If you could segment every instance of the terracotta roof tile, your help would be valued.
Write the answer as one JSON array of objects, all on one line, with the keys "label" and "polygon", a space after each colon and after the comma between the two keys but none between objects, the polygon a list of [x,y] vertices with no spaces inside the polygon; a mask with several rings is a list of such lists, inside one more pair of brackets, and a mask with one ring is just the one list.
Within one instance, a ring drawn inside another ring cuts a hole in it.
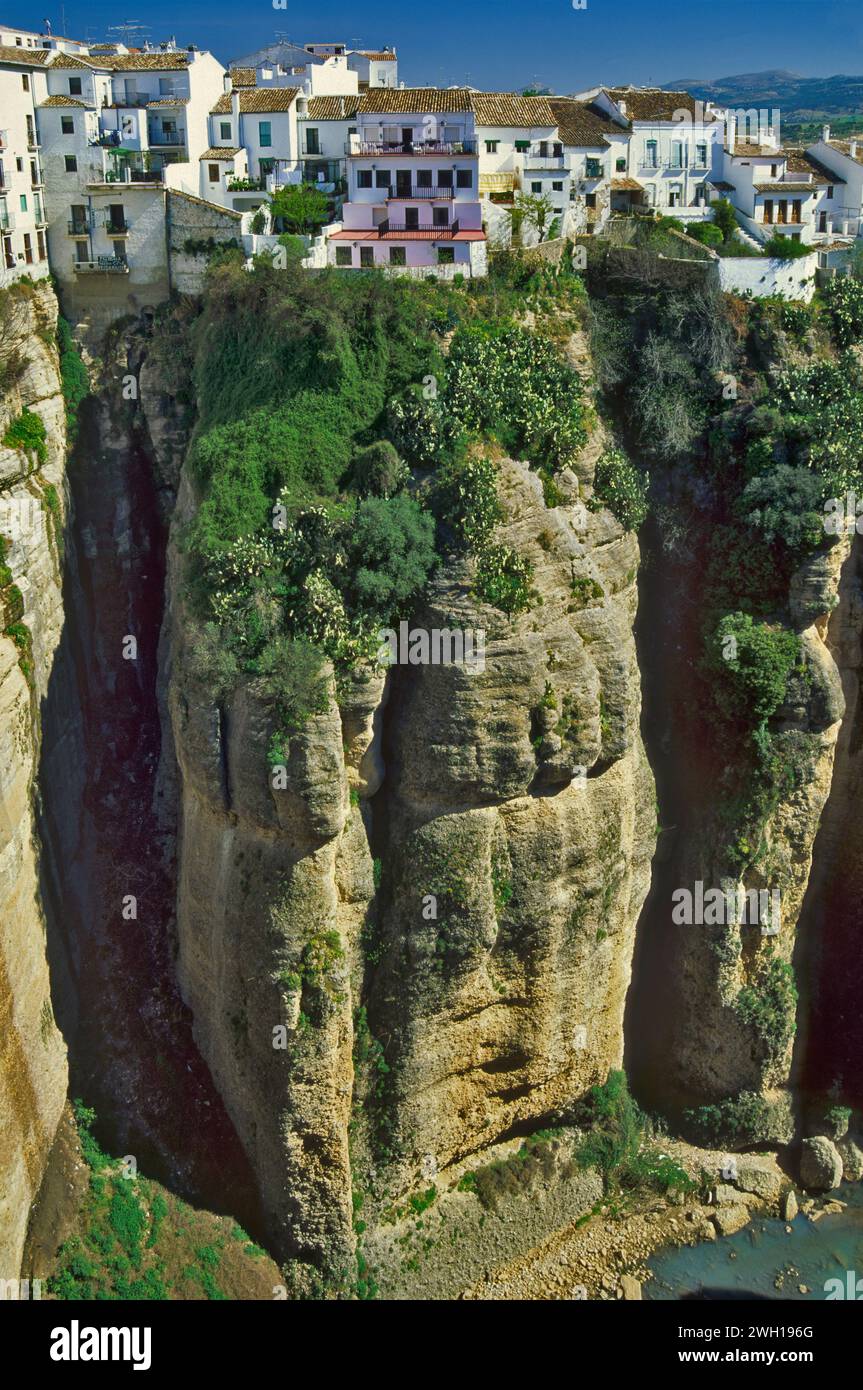
[{"label": "terracotta roof tile", "polygon": [[523,128],[555,128],[558,120],[547,97],[525,96],[515,93],[475,92],[470,95],[477,125]]},{"label": "terracotta roof tile", "polygon": [[322,96],[310,98],[308,102],[308,119],[318,121],[353,119],[357,114],[361,98],[357,95],[351,96]]},{"label": "terracotta roof tile", "polygon": [[421,88],[372,88],[363,94],[359,107],[360,112],[364,114],[398,115],[403,114],[445,114],[471,111],[474,94],[467,88],[442,89],[425,87]]},{"label": "terracotta roof tile", "polygon": [[[238,94],[241,114],[263,114],[289,111],[301,89],[297,87],[265,88],[241,89]],[[230,114],[232,109],[232,97],[224,92],[210,110],[210,114]]]},{"label": "terracotta roof tile", "polygon": [[[625,101],[625,117],[632,121],[672,121],[678,112],[684,111],[692,118],[698,114],[696,98],[686,91],[667,91],[658,88],[618,87],[603,89],[614,102]],[[709,122],[718,118],[705,112],[704,119]]]},{"label": "terracotta roof tile", "polygon": [[237,68],[230,68],[229,73],[234,87],[254,87],[256,84],[256,72],[254,67],[239,67]]},{"label": "terracotta roof tile", "polygon": [[199,162],[210,161],[214,162],[232,160],[240,153],[240,147],[233,147],[225,146],[223,147],[211,147],[204,151],[199,157]]},{"label": "terracotta roof tile", "polygon": [[45,66],[51,50],[45,49],[26,49],[22,47],[2,45],[0,49],[0,63],[11,63],[29,66]]},{"label": "terracotta roof tile", "polygon": [[42,102],[38,104],[38,109],[62,107],[61,108],[73,107],[86,110],[89,109],[84,101],[79,99],[63,95],[52,95]]},{"label": "terracotta roof tile", "polygon": [[607,143],[605,136],[612,134],[629,134],[629,128],[592,109],[588,104],[568,98],[550,98],[549,103],[555,116],[561,139],[566,146],[586,148],[604,148]]}]

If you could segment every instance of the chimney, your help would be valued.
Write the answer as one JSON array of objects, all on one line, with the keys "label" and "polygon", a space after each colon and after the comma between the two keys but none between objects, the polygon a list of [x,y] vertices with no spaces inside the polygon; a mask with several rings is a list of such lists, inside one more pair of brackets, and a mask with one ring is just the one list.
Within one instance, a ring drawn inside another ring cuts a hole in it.
[{"label": "chimney", "polygon": [[856,139],[852,139],[849,144],[849,156],[853,159],[857,159],[858,146],[858,142]]},{"label": "chimney", "polygon": [[225,73],[223,77],[223,89],[225,94],[230,96],[232,92],[233,84],[230,73]]},{"label": "chimney", "polygon": [[726,148],[730,155],[734,155],[736,144],[736,117],[733,112],[729,112],[726,121]]},{"label": "chimney", "polygon": [[239,146],[240,142],[240,92],[232,90],[231,95],[231,107],[234,135],[234,139]]},{"label": "chimney", "polygon": [[616,103],[622,115],[626,116],[627,106],[625,100],[620,99]]},{"label": "chimney", "polygon": [[822,142],[829,143],[830,139],[831,129],[830,125],[827,124],[822,127],[821,137]]}]

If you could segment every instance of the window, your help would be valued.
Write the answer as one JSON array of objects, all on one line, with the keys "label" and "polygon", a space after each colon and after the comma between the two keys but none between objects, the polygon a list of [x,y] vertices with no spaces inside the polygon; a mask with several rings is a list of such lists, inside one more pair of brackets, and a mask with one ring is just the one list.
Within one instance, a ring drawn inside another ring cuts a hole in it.
[{"label": "window", "polygon": [[675,168],[682,168],[684,163],[683,154],[683,145],[681,141],[671,141],[671,165]]},{"label": "window", "polygon": [[486,153],[491,154],[496,154],[498,150],[499,140],[496,139],[492,140],[486,140],[485,145]]},{"label": "window", "polygon": [[61,119],[61,133],[64,135],[74,135],[74,120],[72,117],[64,116]]},{"label": "window", "polygon": [[69,173],[77,172],[77,157],[73,155],[64,155],[65,172]]},{"label": "window", "polygon": [[372,188],[372,172],[369,170],[358,170],[356,175],[358,188]]},{"label": "window", "polygon": [[226,140],[230,140],[232,136],[232,132],[231,123],[223,121],[220,124],[220,139]]},{"label": "window", "polygon": [[306,133],[306,153],[311,154],[320,154],[319,136],[319,132],[318,128],[307,128]]},{"label": "window", "polygon": [[75,96],[80,96],[82,93],[82,79],[79,77],[71,77],[69,80],[69,94]]},{"label": "window", "polygon": [[45,234],[42,230],[37,230],[38,259],[43,262],[47,257]]},{"label": "window", "polygon": [[597,205],[597,195],[594,193],[588,193],[585,197],[586,207],[595,209]]},{"label": "window", "polygon": [[455,260],[455,248],[451,247],[438,247],[437,258],[438,264],[454,264]]},{"label": "window", "polygon": [[406,266],[406,252],[405,248],[392,246],[389,251],[389,264],[396,266]]},{"label": "window", "polygon": [[514,142],[516,151],[522,153],[529,152],[530,146],[530,140],[517,140]]},{"label": "window", "polygon": [[274,158],[261,158],[259,161],[259,172],[262,179],[273,173],[276,162]]},{"label": "window", "polygon": [[617,158],[615,162],[615,168],[616,172],[626,172],[626,157]]},{"label": "window", "polygon": [[16,157],[16,169],[19,173],[23,172],[23,157]]},{"label": "window", "polygon": [[564,186],[562,181],[552,181],[552,190],[558,192],[562,192],[564,187]]},{"label": "window", "polygon": [[23,236],[23,240],[25,260],[27,264],[33,264],[33,254],[31,237],[29,233],[25,233]]},{"label": "window", "polygon": [[542,185],[541,181],[535,181],[531,183],[531,194],[542,194]]},{"label": "window", "polygon": [[430,188],[433,186],[432,181],[432,170],[419,170],[417,173],[417,187],[424,188]]},{"label": "window", "polygon": [[701,142],[696,145],[696,162],[698,166],[703,168],[707,166],[708,162],[708,147],[706,142]]},{"label": "window", "polygon": [[87,241],[76,241],[75,246],[75,256],[76,262],[86,262],[89,257],[89,249]]},{"label": "window", "polygon": [[125,243],[122,241],[114,241],[110,244],[112,245],[113,254],[115,259],[125,264],[126,262],[126,252]]},{"label": "window", "polygon": [[375,186],[378,188],[390,188],[390,175],[388,170],[377,170],[375,176]]},{"label": "window", "polygon": [[25,92],[30,92],[30,82],[29,75],[25,74],[22,74],[22,87]]},{"label": "window", "polygon": [[602,164],[600,160],[596,158],[588,157],[586,160],[586,178],[598,178],[602,177]]},{"label": "window", "polygon": [[20,199],[20,210],[23,212],[28,211],[27,196],[23,194],[19,195]]},{"label": "window", "polygon": [[218,183],[220,175],[219,165],[211,162],[208,166],[208,179],[210,183]]},{"label": "window", "polygon": [[352,266],[353,262],[351,247],[343,246],[336,246],[336,266]]},{"label": "window", "polygon": [[778,164],[771,164],[771,177],[775,179],[778,175]]},{"label": "window", "polygon": [[457,187],[462,188],[472,188],[473,184],[472,170],[468,169],[459,169],[456,174]]},{"label": "window", "polygon": [[452,170],[439,170],[437,177],[437,184],[439,188],[451,189],[453,186],[453,174]]},{"label": "window", "polygon": [[439,227],[445,227],[449,225],[449,220],[448,209],[445,207],[435,207],[433,210],[433,225]]},{"label": "window", "polygon": [[261,147],[270,147],[272,143],[271,121],[259,121],[259,143]]},{"label": "window", "polygon": [[826,192],[826,196],[828,199],[832,199],[834,195],[834,190],[833,186],[828,186]]},{"label": "window", "polygon": [[645,163],[647,167],[657,168],[658,164],[658,152],[656,140],[647,140],[645,143]]},{"label": "window", "polygon": [[375,262],[374,251],[372,247],[360,247],[360,266],[368,268],[374,266]]},{"label": "window", "polygon": [[553,156],[556,158],[561,158],[563,155],[563,147],[562,143],[558,142],[553,142]]}]

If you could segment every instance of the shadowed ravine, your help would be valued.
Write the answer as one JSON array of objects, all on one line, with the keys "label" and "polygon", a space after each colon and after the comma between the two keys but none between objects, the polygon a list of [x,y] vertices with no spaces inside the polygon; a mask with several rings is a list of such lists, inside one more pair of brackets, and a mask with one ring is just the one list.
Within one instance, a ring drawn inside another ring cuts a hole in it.
[{"label": "shadowed ravine", "polygon": [[[259,1230],[257,1193],[248,1163],[192,1037],[191,1016],[180,998],[174,971],[172,933],[175,897],[175,816],[172,767],[159,767],[162,754],[158,702],[158,643],[163,610],[165,534],[150,463],[122,422],[111,421],[111,406],[101,398],[87,402],[80,439],[68,462],[72,510],[68,539],[64,591],[65,627],[43,713],[44,738],[40,774],[43,891],[55,1012],[70,1048],[71,1092],[96,1108],[100,1138],[112,1153],[136,1155],[140,1170],[161,1180],[184,1197],[239,1218],[249,1229]],[[123,659],[124,639],[137,640],[137,658]],[[127,898],[137,899],[136,919]]]}]

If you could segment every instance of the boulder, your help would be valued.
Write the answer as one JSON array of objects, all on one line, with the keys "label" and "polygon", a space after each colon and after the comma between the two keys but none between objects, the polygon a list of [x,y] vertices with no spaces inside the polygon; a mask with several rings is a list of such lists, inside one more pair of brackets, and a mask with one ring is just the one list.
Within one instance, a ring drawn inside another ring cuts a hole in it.
[{"label": "boulder", "polygon": [[736,1205],[724,1205],[712,1214],[712,1220],[719,1234],[725,1236],[733,1235],[748,1224],[751,1214],[747,1206],[741,1203]]},{"label": "boulder", "polygon": [[782,1219],[787,1222],[791,1222],[796,1218],[799,1209],[796,1194],[793,1188],[789,1188],[782,1199],[781,1212]]},{"label": "boulder", "polygon": [[846,1180],[857,1181],[863,1178],[863,1150],[851,1137],[845,1137],[836,1145],[843,1162],[843,1175]]},{"label": "boulder", "polygon": [[737,1176],[735,1180],[736,1187],[743,1192],[754,1194],[770,1202],[778,1201],[781,1192],[782,1180],[780,1174],[769,1164],[755,1160],[740,1158],[737,1164]]},{"label": "boulder", "polygon": [[841,1184],[843,1173],[843,1164],[841,1155],[833,1142],[824,1136],[817,1136],[804,1140],[801,1147],[800,1166],[800,1180],[803,1186],[811,1191],[829,1191]]}]

